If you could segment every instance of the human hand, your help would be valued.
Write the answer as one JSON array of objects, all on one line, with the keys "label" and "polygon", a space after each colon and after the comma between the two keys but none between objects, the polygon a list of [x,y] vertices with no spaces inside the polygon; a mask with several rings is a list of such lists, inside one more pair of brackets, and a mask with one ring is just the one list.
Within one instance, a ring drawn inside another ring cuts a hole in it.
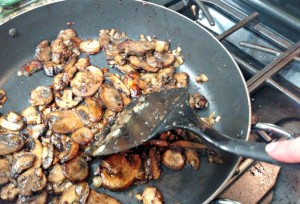
[{"label": "human hand", "polygon": [[281,162],[292,163],[299,163],[300,161],[300,137],[299,137],[295,139],[285,140],[283,140],[270,143],[266,146],[266,151],[269,155],[271,157],[276,160]]}]

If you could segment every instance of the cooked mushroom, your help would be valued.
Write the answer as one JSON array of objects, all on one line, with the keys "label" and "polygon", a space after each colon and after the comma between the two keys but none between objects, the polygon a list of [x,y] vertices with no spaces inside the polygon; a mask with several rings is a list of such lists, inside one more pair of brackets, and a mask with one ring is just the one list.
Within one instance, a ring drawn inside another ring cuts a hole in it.
[{"label": "cooked mushroom", "polygon": [[20,189],[20,195],[25,196],[31,196],[33,192],[37,192],[42,190],[45,186],[47,181],[46,177],[43,172],[41,168],[30,168],[30,169],[26,171],[19,176],[17,180],[19,191]]},{"label": "cooked mushroom", "polygon": [[136,72],[136,69],[131,66],[132,65],[126,64],[124,65],[117,65],[116,68],[123,73],[126,74],[134,72]]},{"label": "cooked mushroom", "polygon": [[47,40],[42,41],[37,47],[36,50],[36,57],[43,62],[47,62],[51,60],[51,48]]},{"label": "cooked mushroom", "polygon": [[124,106],[127,106],[131,101],[131,100],[126,94],[122,93],[119,94],[121,94]]},{"label": "cooked mushroom", "polygon": [[59,204],[60,197],[56,196],[52,197],[49,201],[49,204]]},{"label": "cooked mushroom", "polygon": [[25,124],[22,119],[19,115],[12,111],[8,113],[7,116],[1,116],[0,119],[0,126],[3,128],[8,129],[6,130],[17,131],[22,130],[25,126]]},{"label": "cooked mushroom", "polygon": [[185,162],[185,159],[183,155],[178,151],[170,149],[167,149],[163,154],[162,159],[162,163],[167,167],[172,170],[181,170],[184,166]]},{"label": "cooked mushroom", "polygon": [[16,132],[12,132],[2,129],[0,129],[0,155],[4,155],[9,154],[15,152],[19,150],[23,147],[24,143],[24,141],[23,137],[19,135],[20,134]]},{"label": "cooked mushroom", "polygon": [[62,171],[62,166],[58,163],[54,165],[50,172],[48,176],[48,181],[54,183],[60,183],[65,180],[65,177]]},{"label": "cooked mushroom", "polygon": [[55,97],[55,101],[58,107],[62,108],[63,109],[68,109],[72,108],[76,106],[81,102],[82,98],[80,97],[74,97],[73,99],[73,95],[72,90],[64,90],[62,97]]},{"label": "cooked mushroom", "polygon": [[52,143],[49,138],[44,138],[42,143],[43,147],[42,156],[42,165],[43,169],[47,169],[52,165],[54,154],[54,148]]},{"label": "cooked mushroom", "polygon": [[169,67],[169,66],[173,65],[173,63],[175,60],[175,58],[173,54],[169,53],[164,53],[157,52],[153,54],[155,55],[154,56],[157,63],[157,67],[161,68],[165,67]]},{"label": "cooked mushroom", "polygon": [[36,125],[28,128],[26,129],[28,134],[33,138],[37,139],[38,138],[46,133],[48,129],[48,125],[47,123],[43,123],[43,124]]},{"label": "cooked mushroom", "polygon": [[100,204],[122,204],[119,201],[112,197],[108,195],[103,193],[99,193],[91,189],[87,200],[86,204],[97,204],[95,203]]},{"label": "cooked mushroom", "polygon": [[106,30],[100,30],[99,35],[99,41],[101,49],[106,49],[110,42],[110,37],[108,33],[107,34]]},{"label": "cooked mushroom", "polygon": [[26,124],[31,125],[40,124],[42,121],[42,117],[40,113],[39,112],[36,107],[32,106],[31,106],[22,111],[21,115],[22,115],[24,119],[25,117],[25,120]]},{"label": "cooked mushroom", "polygon": [[101,85],[103,81],[104,77],[102,71],[98,68],[94,66],[90,66],[86,68],[84,72],[78,72],[72,80],[71,83],[72,90],[75,95],[85,97],[91,96],[95,94]]},{"label": "cooked mushroom", "polygon": [[53,96],[51,88],[43,86],[40,86],[31,92],[31,99],[30,97],[29,101],[33,106],[47,105],[53,100]]},{"label": "cooked mushroom", "polygon": [[63,41],[65,45],[70,46],[70,40],[72,37],[76,37],[77,35],[75,31],[73,29],[69,28],[64,30],[61,30],[59,33],[57,37],[57,38],[61,38]]},{"label": "cooked mushroom", "polygon": [[31,149],[31,153],[35,155],[34,163],[33,163],[32,167],[35,168],[39,168],[41,166],[42,162],[42,156],[43,148],[41,142],[37,139],[31,139],[30,142]]},{"label": "cooked mushroom", "polygon": [[76,112],[79,117],[84,124],[87,125],[91,123],[90,118],[90,112],[88,107],[84,105],[80,105],[76,107]]},{"label": "cooked mushroom", "polygon": [[81,42],[79,46],[80,50],[85,53],[88,54],[95,54],[99,52],[100,50],[100,42],[97,40],[87,39],[89,40],[83,41]]},{"label": "cooked mushroom", "polygon": [[142,93],[142,91],[140,85],[140,77],[138,73],[134,72],[130,73],[129,73],[125,75],[124,80],[123,80],[125,84],[129,89],[131,93],[131,97],[136,97],[141,95]]},{"label": "cooked mushroom", "polygon": [[88,108],[88,112],[89,120],[92,122],[99,122],[102,117],[103,113],[102,106],[96,98],[87,97],[89,98],[85,98],[85,102]]},{"label": "cooked mushroom", "polygon": [[77,68],[75,66],[76,61],[77,63],[78,57],[76,54],[72,54],[74,55],[71,55],[64,67],[65,74],[66,72],[70,80],[71,79],[72,79],[77,71]]},{"label": "cooked mushroom", "polygon": [[116,89],[121,92],[122,92],[128,96],[130,96],[130,92],[129,90],[121,80],[115,75],[110,73],[106,73],[105,75],[107,79],[111,81],[113,84],[113,85],[115,88]]},{"label": "cooked mushroom", "polygon": [[142,196],[143,200],[143,204],[163,204],[163,199],[161,194],[159,190],[158,190],[154,187],[146,187],[143,192]]},{"label": "cooked mushroom", "polygon": [[89,66],[90,66],[89,58],[81,58],[76,62],[75,66],[78,70],[82,72],[83,71]]},{"label": "cooked mushroom", "polygon": [[148,63],[140,59],[136,56],[130,56],[129,59],[130,63],[136,67],[138,69],[140,68],[146,71],[151,72],[157,72],[159,68],[150,66]]},{"label": "cooked mushroom", "polygon": [[67,73],[61,73],[57,74],[54,78],[52,86],[54,90],[58,91],[62,90],[66,88],[70,82],[70,81],[69,77]]},{"label": "cooked mushroom", "polygon": [[189,149],[186,149],[184,153],[185,153],[186,163],[190,165],[191,166],[193,167],[191,168],[198,169],[200,166],[200,158],[198,156],[197,151]]},{"label": "cooked mushroom", "polygon": [[169,67],[169,68],[160,69],[158,72],[157,77],[157,79],[162,85],[170,83],[173,79],[174,74],[175,70],[173,67]]},{"label": "cooked mushroom", "polygon": [[103,160],[103,161],[101,165],[102,167],[101,172],[101,176],[103,184],[104,187],[110,190],[114,190],[116,191],[123,190],[129,187],[134,181],[138,175],[140,169],[142,165],[142,161],[139,155],[135,154],[126,155],[124,154],[114,154]]},{"label": "cooked mushroom", "polygon": [[83,124],[79,117],[76,113],[75,111],[67,110],[65,111],[57,111],[51,112],[48,116],[48,120],[51,128],[53,132],[61,134],[73,133],[73,132],[82,127],[83,127]]},{"label": "cooked mushroom", "polygon": [[161,156],[158,150],[154,147],[152,147],[149,151],[149,157],[147,162],[149,162],[151,174],[151,177],[155,180],[159,179],[161,174],[160,163],[161,160]]},{"label": "cooked mushroom", "polygon": [[139,41],[127,40],[117,45],[117,50],[118,48],[119,53],[123,53],[123,52],[127,55],[145,56],[146,54],[151,53],[153,52],[154,48],[154,46],[149,42],[143,41]]},{"label": "cooked mushroom", "polygon": [[44,71],[47,76],[53,76],[58,74],[62,72],[63,70],[63,68],[61,64],[56,64],[51,61],[49,62],[44,63]]},{"label": "cooked mushroom", "polygon": [[71,204],[75,203],[82,204],[86,203],[87,197],[88,199],[90,189],[88,184],[86,182],[82,182],[71,186],[65,190],[60,199],[60,204]]},{"label": "cooked mushroom", "polygon": [[74,183],[75,182],[77,182],[84,181],[87,177],[89,173],[89,168],[88,164],[85,160],[85,159],[79,156],[78,156],[74,158],[73,159],[66,162],[62,165],[63,173],[67,179]]},{"label": "cooked mushroom", "polygon": [[184,88],[188,86],[189,75],[187,73],[183,72],[179,72],[174,74],[174,78],[176,79],[176,87],[179,88]]},{"label": "cooked mushroom", "polygon": [[13,201],[19,193],[19,189],[17,187],[14,183],[10,183],[2,187],[1,192],[1,199],[7,201]]},{"label": "cooked mushroom", "polygon": [[10,162],[6,159],[0,159],[0,185],[4,184],[8,182],[9,182],[10,177],[11,175],[10,170],[11,172],[11,166]]},{"label": "cooked mushroom", "polygon": [[27,152],[22,152],[14,155],[14,159],[12,167],[12,174],[15,175],[19,174],[28,169],[31,167],[32,167],[35,157],[35,155],[31,153]]},{"label": "cooked mushroom", "polygon": [[100,96],[102,100],[107,108],[117,112],[121,112],[123,109],[123,102],[121,94],[115,89],[114,88],[107,85],[102,85],[102,90],[101,88]]},{"label": "cooked mushroom", "polygon": [[6,94],[6,92],[2,89],[0,87],[0,108],[2,108],[7,99]]},{"label": "cooked mushroom", "polygon": [[209,106],[207,99],[202,95],[198,93],[194,93],[196,94],[191,94],[189,99],[189,103],[192,108],[200,109],[201,110]]},{"label": "cooked mushroom", "polygon": [[28,62],[27,62],[22,66],[21,71],[22,75],[29,76],[36,72],[37,72],[43,69],[43,65],[40,61],[36,60],[32,60]]},{"label": "cooked mushroom", "polygon": [[55,195],[60,195],[67,189],[71,186],[72,186],[72,183],[70,181],[66,180],[60,183],[54,183],[53,186],[53,191]]},{"label": "cooked mushroom", "polygon": [[31,196],[19,196],[19,200],[18,198],[17,204],[46,204],[47,202],[48,195],[46,191],[43,191],[39,193]]},{"label": "cooked mushroom", "polygon": [[76,156],[77,156],[79,149],[79,145],[75,142],[74,142],[71,140],[69,140],[64,146],[64,151],[60,152],[59,157],[59,158],[61,162],[62,163],[66,162],[72,159]]},{"label": "cooked mushroom", "polygon": [[51,45],[52,57],[52,62],[56,64],[61,64],[64,60],[64,56],[63,54],[66,48],[67,47],[63,44],[63,40],[60,38],[58,38],[53,41],[52,41]]},{"label": "cooked mushroom", "polygon": [[92,143],[93,137],[94,137],[92,132],[89,128],[85,127],[83,127],[81,128],[76,131],[71,135],[71,139],[80,145],[84,145],[82,146],[89,144],[91,141]]}]

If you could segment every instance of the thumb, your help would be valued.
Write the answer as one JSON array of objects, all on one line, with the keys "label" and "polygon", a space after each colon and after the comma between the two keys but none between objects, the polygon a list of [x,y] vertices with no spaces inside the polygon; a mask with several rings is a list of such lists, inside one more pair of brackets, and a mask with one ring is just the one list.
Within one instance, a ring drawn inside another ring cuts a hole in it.
[{"label": "thumb", "polygon": [[290,163],[296,163],[300,162],[300,136],[299,138],[288,140],[279,141],[273,142],[267,145],[266,146],[266,151],[269,155],[271,157],[276,160],[283,162]]}]

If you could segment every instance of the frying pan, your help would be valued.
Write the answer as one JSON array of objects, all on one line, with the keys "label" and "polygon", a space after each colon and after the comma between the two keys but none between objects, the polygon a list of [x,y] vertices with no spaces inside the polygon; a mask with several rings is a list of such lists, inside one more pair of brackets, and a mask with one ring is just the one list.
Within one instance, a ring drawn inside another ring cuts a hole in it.
[{"label": "frying pan", "polygon": [[[109,28],[115,28],[125,32],[132,38],[138,39],[141,34],[156,36],[161,40],[171,41],[171,49],[175,49],[177,46],[181,47],[185,62],[177,71],[187,72],[190,76],[189,93],[199,92],[206,96],[211,105],[205,110],[198,113],[202,116],[207,116],[214,111],[223,118],[215,125],[216,129],[226,134],[245,140],[248,136],[250,128],[250,104],[244,80],[235,62],[223,46],[212,35],[184,16],[162,7],[152,4],[139,1],[95,0],[71,0],[41,7],[21,15],[0,26],[0,86],[7,91],[8,100],[1,111],[2,115],[10,110],[20,111],[29,106],[28,100],[30,91],[40,85],[48,85],[52,84],[52,78],[48,77],[42,72],[36,73],[30,77],[18,77],[17,72],[23,64],[33,58],[35,48],[40,41],[44,39],[52,41],[60,30],[66,29],[66,22],[74,22],[73,28],[82,39],[97,38],[100,29]],[[227,180],[231,177],[240,158],[236,156],[228,155],[224,153],[221,157],[225,160],[223,165],[212,165],[207,163],[207,158],[203,156],[200,170],[194,170],[187,167],[180,171],[173,171],[163,168],[161,179],[141,185],[135,185],[122,192],[111,192],[104,189],[96,189],[110,195],[125,203],[140,203],[128,194],[142,193],[145,186],[156,186],[162,193],[165,203],[186,203],[190,204],[208,202],[214,198],[222,189]],[[100,54],[91,57],[91,64],[101,67],[107,67],[105,56]],[[209,78],[208,82],[200,85],[195,82],[195,77],[203,72]],[[15,28],[18,32],[14,37],[10,37],[8,33],[11,28]],[[117,72],[113,68],[110,72]]]}]

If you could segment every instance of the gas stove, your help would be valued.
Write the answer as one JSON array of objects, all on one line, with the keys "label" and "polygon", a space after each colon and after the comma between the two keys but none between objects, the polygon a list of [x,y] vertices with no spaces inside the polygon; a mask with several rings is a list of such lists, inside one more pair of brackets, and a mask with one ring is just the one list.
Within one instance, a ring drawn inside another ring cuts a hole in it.
[{"label": "gas stove", "polygon": [[[238,64],[247,83],[252,105],[252,123],[263,122],[272,123],[285,128],[291,132],[300,133],[300,2],[295,0],[286,1],[282,0],[202,0],[199,5],[199,0],[150,0],[150,2],[165,6],[188,17],[213,34],[221,41],[230,52]],[[261,162],[257,162],[249,159],[244,159],[237,168],[235,174],[229,182],[223,192],[216,197],[213,203],[235,203],[231,200],[241,203],[300,203],[300,174],[293,170],[279,167]],[[0,24],[19,14],[35,8],[59,0],[46,0],[42,1],[30,0],[25,0],[13,6],[0,8]],[[273,136],[263,131],[252,131],[250,139],[269,143]]]}]

